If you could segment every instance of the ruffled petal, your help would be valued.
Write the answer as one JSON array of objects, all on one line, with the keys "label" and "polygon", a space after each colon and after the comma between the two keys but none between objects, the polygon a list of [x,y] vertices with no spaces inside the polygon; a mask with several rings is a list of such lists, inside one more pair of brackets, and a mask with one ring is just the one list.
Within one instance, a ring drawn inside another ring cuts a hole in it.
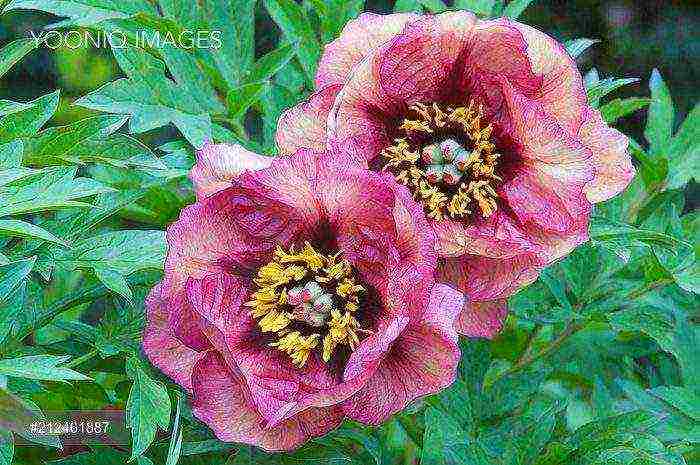
[{"label": "ruffled petal", "polygon": [[197,161],[189,175],[194,185],[196,194],[200,200],[232,185],[232,180],[242,172],[248,170],[258,170],[269,166],[273,158],[256,154],[239,145],[206,143],[197,153]]},{"label": "ruffled petal", "polygon": [[590,203],[598,203],[613,197],[625,189],[635,175],[635,169],[627,151],[628,143],[628,138],[618,131],[607,126],[602,119],[599,110],[589,109],[584,114],[584,121],[579,132],[580,141],[591,150],[593,154],[592,160],[595,166],[595,178],[586,185],[585,191]]},{"label": "ruffled petal", "polygon": [[527,54],[532,70],[536,75],[541,77],[541,85],[536,94],[531,95],[532,100],[544,107],[546,113],[555,118],[559,125],[570,134],[576,133],[582,121],[582,115],[587,105],[587,97],[583,80],[575,62],[561,43],[541,31],[527,25],[511,20],[510,24],[521,32],[527,45]]},{"label": "ruffled petal", "polygon": [[197,361],[203,357],[204,353],[192,349],[177,338],[169,324],[170,318],[171,306],[161,293],[163,287],[159,284],[151,290],[146,299],[145,304],[147,315],[147,321],[143,337],[143,350],[150,361],[164,373],[188,391],[192,392],[192,370]]},{"label": "ruffled petal", "polygon": [[507,300],[503,299],[488,301],[472,301],[466,300],[458,319],[455,324],[456,329],[459,334],[468,337],[494,338],[501,330],[505,319],[507,315]]},{"label": "ruffled petal", "polygon": [[339,426],[342,421],[342,411],[337,407],[310,409],[271,428],[256,410],[250,398],[250,392],[243,377],[238,372],[232,371],[216,353],[209,352],[196,365],[193,371],[194,396],[192,409],[195,416],[209,425],[220,440],[228,442],[241,442],[257,446],[269,451],[280,451],[294,449],[308,439],[322,435]]},{"label": "ruffled petal", "polygon": [[450,287],[442,285],[435,285],[430,296],[430,300],[422,317],[411,321],[391,345],[373,376],[362,389],[344,404],[344,409],[349,418],[369,424],[378,424],[384,421],[391,415],[400,411],[417,398],[437,392],[453,383],[460,355],[454,324],[456,318],[463,304],[464,296]]},{"label": "ruffled petal", "polygon": [[363,58],[378,46],[385,42],[401,31],[407,23],[420,17],[419,15],[411,13],[404,13],[385,15],[381,15],[370,13],[362,13],[357,18],[350,21],[345,25],[339,37],[325,46],[324,52],[319,62],[316,77],[316,88],[319,89],[329,85],[336,85],[343,84],[349,76],[353,67],[363,60]]},{"label": "ruffled petal", "polygon": [[325,150],[327,136],[326,132],[328,115],[341,85],[330,85],[322,88],[310,96],[308,100],[297,105],[285,111],[278,120],[276,135],[276,142],[280,156],[294,154],[297,150],[304,148],[320,152]]},{"label": "ruffled petal", "polygon": [[471,301],[486,301],[506,298],[537,279],[538,273],[544,266],[541,260],[535,254],[524,254],[502,259],[485,257],[474,255],[466,255],[456,258],[447,258],[438,268],[436,275],[436,280],[454,285],[468,296]]}]

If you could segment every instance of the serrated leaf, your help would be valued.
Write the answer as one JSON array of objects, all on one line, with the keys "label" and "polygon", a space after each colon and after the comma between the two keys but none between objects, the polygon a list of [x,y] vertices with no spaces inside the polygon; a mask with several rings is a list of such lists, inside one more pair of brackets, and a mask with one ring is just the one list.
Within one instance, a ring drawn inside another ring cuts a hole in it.
[{"label": "serrated leaf", "polygon": [[534,0],[513,0],[508,3],[505,7],[503,11],[503,15],[510,18],[517,19]]},{"label": "serrated leaf", "polygon": [[629,115],[649,105],[651,100],[647,98],[630,97],[622,99],[618,98],[614,99],[600,107],[600,111],[604,120],[610,124],[614,124],[619,119]]},{"label": "serrated leaf", "polygon": [[39,41],[33,38],[23,38],[11,42],[0,50],[0,77],[6,74],[8,70],[23,58],[30,52],[38,47]]},{"label": "serrated leaf", "polygon": [[566,50],[573,58],[577,58],[579,56],[590,47],[595,44],[601,41],[597,39],[583,38],[580,38],[567,41],[564,44]]},{"label": "serrated leaf", "polygon": [[67,247],[70,247],[67,242],[48,231],[38,226],[19,220],[0,220],[0,237],[4,236],[21,237],[44,240],[50,242]]},{"label": "serrated leaf", "polygon": [[143,52],[132,47],[113,49],[115,57],[128,77],[111,82],[77,100],[74,104],[92,109],[112,113],[131,115],[129,127],[132,133],[140,133],[164,126],[173,123],[194,147],[201,147],[206,140],[211,140],[211,120],[206,110],[189,94],[180,90],[174,81],[165,76],[165,64]]},{"label": "serrated leaf", "polygon": [[0,119],[0,142],[8,142],[18,138],[31,136],[35,133],[49,120],[56,110],[59,100],[59,90],[54,92],[40,97],[27,103],[31,106],[24,110],[7,115]]},{"label": "serrated leaf", "polygon": [[315,76],[317,63],[320,57],[320,52],[321,46],[313,31],[308,19],[301,6],[292,0],[264,0],[264,4],[270,15],[284,33],[290,43],[298,43],[297,54],[300,62],[306,73],[309,84],[313,84]]},{"label": "serrated leaf", "polygon": [[675,110],[668,88],[665,83],[658,70],[654,68],[649,83],[652,101],[649,108],[644,135],[650,146],[649,151],[652,154],[656,154],[666,149],[671,137],[673,129]]},{"label": "serrated leaf", "polygon": [[115,273],[119,273],[126,276],[137,271],[152,269],[162,269],[165,253],[165,233],[161,231],[122,230],[109,232],[75,241],[71,249],[54,250],[52,260],[58,268],[67,270],[82,269],[108,269]]},{"label": "serrated leaf", "polygon": [[54,168],[48,170],[24,172],[26,179],[3,186],[0,190],[0,217],[5,216],[32,213],[71,207],[80,207],[89,205],[75,200],[102,193],[114,190],[90,178],[75,178],[76,168]]},{"label": "serrated leaf", "polygon": [[38,380],[59,381],[84,380],[90,380],[90,378],[69,368],[61,366],[70,360],[69,356],[38,355],[4,359],[0,360],[0,375]]},{"label": "serrated leaf", "polygon": [[54,27],[65,27],[73,25],[89,26],[108,19],[124,18],[141,11],[155,13],[154,7],[146,0],[123,0],[119,1],[107,0],[56,0],[48,2],[44,0],[13,0],[3,9],[7,11],[21,9],[39,10],[70,19],[54,25]]},{"label": "serrated leaf", "polygon": [[135,359],[128,359],[126,368],[127,373],[133,381],[126,407],[127,422],[132,431],[132,451],[130,461],[143,454],[153,441],[158,427],[163,430],[167,430],[170,423],[171,409],[171,403],[166,389],[158,382],[150,378]]},{"label": "serrated leaf", "polygon": [[69,125],[60,127],[52,127],[41,132],[33,137],[25,139],[24,159],[27,164],[34,166],[44,166],[79,161],[72,154],[80,145],[93,138],[105,138],[123,126],[128,118],[121,115],[101,115],[94,117],[86,118],[75,122]]}]

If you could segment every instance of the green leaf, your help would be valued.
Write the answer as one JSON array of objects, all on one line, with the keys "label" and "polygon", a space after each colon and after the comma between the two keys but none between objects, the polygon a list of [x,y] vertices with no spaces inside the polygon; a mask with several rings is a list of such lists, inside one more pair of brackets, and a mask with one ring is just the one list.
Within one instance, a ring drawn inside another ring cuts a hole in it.
[{"label": "green leaf", "polygon": [[104,268],[96,265],[94,269],[96,277],[109,289],[125,298],[128,302],[133,303],[133,293],[128,284],[123,274],[119,272]]},{"label": "green leaf", "polygon": [[181,452],[183,437],[183,432],[180,427],[180,407],[181,399],[178,394],[176,402],[176,410],[171,435],[171,440],[169,446],[168,453],[166,461],[166,465],[176,465],[179,460]]},{"label": "green leaf", "polygon": [[700,105],[696,104],[680,127],[678,131],[671,141],[668,149],[669,167],[667,182],[667,189],[676,189],[684,187],[691,179],[700,180],[700,145]]},{"label": "green leaf", "polygon": [[23,237],[43,240],[61,245],[69,248],[69,244],[60,238],[48,231],[38,226],[19,220],[0,220],[0,237],[5,236]]},{"label": "green leaf", "polygon": [[8,70],[23,58],[30,52],[38,47],[39,41],[33,38],[23,38],[11,42],[0,50],[0,77],[4,76]]},{"label": "green leaf", "polygon": [[243,116],[246,112],[260,97],[266,89],[266,83],[262,82],[257,82],[255,83],[247,84],[237,88],[232,89],[229,93],[227,98],[227,102],[229,110],[229,116],[234,119],[237,119]]},{"label": "green leaf", "polygon": [[204,0],[200,2],[201,16],[208,24],[208,29],[215,31],[221,31],[222,48],[212,51],[212,59],[217,69],[230,88],[243,84],[243,76],[252,66],[254,59],[254,11],[256,0]]},{"label": "green leaf", "polygon": [[586,50],[593,45],[601,41],[597,39],[581,38],[570,40],[565,42],[565,46],[566,50],[572,58],[576,58],[582,54]]},{"label": "green leaf", "polygon": [[71,154],[81,145],[90,139],[97,138],[101,139],[110,135],[124,125],[128,118],[120,115],[102,115],[94,117],[86,118],[75,122],[67,126],[48,128],[37,135],[25,140],[24,158],[26,163],[33,166],[44,166],[69,162],[81,161]]},{"label": "green leaf", "polygon": [[114,273],[119,273],[126,276],[137,271],[151,269],[162,269],[165,253],[165,233],[161,231],[122,230],[105,233],[75,241],[72,249],[53,250],[52,260],[58,268],[67,270],[82,269],[95,269],[103,272],[107,269]]},{"label": "green leaf", "polygon": [[0,188],[0,217],[5,216],[32,213],[71,207],[81,207],[89,205],[75,200],[101,193],[108,192],[113,190],[90,178],[74,178],[77,168],[66,168],[62,167],[39,171],[35,170],[24,173],[25,179]]},{"label": "green leaf", "polygon": [[297,45],[293,44],[285,44],[268,53],[256,61],[250,73],[247,77],[247,82],[255,83],[267,80],[271,78],[287,64],[292,58],[296,52]]},{"label": "green leaf", "polygon": [[7,100],[0,100],[0,116],[3,116],[15,113],[31,108],[31,104],[24,103]]},{"label": "green leaf", "polygon": [[56,110],[59,100],[59,90],[38,98],[28,103],[30,106],[28,109],[13,113],[0,119],[0,142],[8,142],[18,138],[27,137],[33,135],[37,131],[49,120]]},{"label": "green leaf", "polygon": [[430,407],[425,412],[425,428],[420,465],[459,465],[463,464],[486,465],[490,463],[482,448],[476,443],[471,442],[468,435],[451,416],[440,410]]},{"label": "green leaf", "polygon": [[126,407],[127,422],[132,431],[132,451],[130,461],[143,454],[154,440],[157,429],[167,430],[170,423],[171,409],[171,403],[166,388],[148,376],[136,359],[129,359],[126,366],[127,374],[133,381]]},{"label": "green leaf", "polygon": [[321,46],[310,24],[307,16],[300,6],[292,0],[264,0],[265,6],[273,20],[277,23],[289,41],[289,42],[298,44],[297,54],[300,62],[306,73],[309,84],[312,85],[314,81],[317,63],[320,57],[320,52]]},{"label": "green leaf", "polygon": [[651,390],[652,394],[663,400],[689,417],[700,423],[700,394],[690,388],[675,386],[660,386]]},{"label": "green leaf", "polygon": [[645,107],[650,104],[651,100],[647,98],[630,97],[622,99],[618,98],[614,99],[600,107],[600,109],[603,119],[610,124],[614,124],[619,119],[629,115]]},{"label": "green leaf", "polygon": [[491,388],[496,381],[500,379],[503,375],[505,373],[512,367],[512,363],[509,361],[501,359],[493,360],[486,373],[483,380],[482,386],[485,391]]},{"label": "green leaf", "polygon": [[518,18],[533,1],[534,0],[514,0],[508,3],[503,11],[503,16],[516,19]]},{"label": "green leaf", "polygon": [[156,14],[154,7],[147,0],[123,0],[116,2],[112,0],[60,0],[48,2],[44,0],[13,0],[5,7],[4,11],[23,9],[39,10],[70,19],[60,23],[61,28],[71,25],[80,25],[84,26],[93,25],[104,20],[118,18],[124,18],[142,11]]},{"label": "green leaf", "polygon": [[649,108],[646,127],[644,133],[646,139],[650,145],[649,153],[654,154],[660,153],[667,148],[672,134],[675,114],[673,102],[671,98],[670,93],[658,70],[654,68],[649,83],[649,87],[651,91],[651,97],[652,101]]},{"label": "green leaf", "polygon": [[69,368],[61,366],[71,359],[69,356],[38,355],[13,358],[0,360],[0,375],[37,380],[59,381],[82,380],[90,380],[90,378]]},{"label": "green leaf", "polygon": [[0,430],[0,465],[11,465],[13,461],[14,453],[14,438],[12,433],[4,430]]},{"label": "green leaf", "polygon": [[456,0],[454,3],[455,8],[469,10],[473,12],[478,15],[486,17],[490,16],[493,10],[495,0]]},{"label": "green leaf", "polygon": [[36,256],[28,259],[13,262],[0,266],[0,303],[1,303],[8,299],[12,294],[24,281],[32,270],[36,260]]},{"label": "green leaf", "polygon": [[16,168],[20,168],[24,147],[23,141],[20,139],[4,144],[0,144],[0,170]]},{"label": "green leaf", "polygon": [[599,107],[600,99],[611,93],[619,88],[639,81],[639,78],[626,78],[622,79],[610,78],[604,78],[606,79],[599,80],[589,85],[587,83],[587,93],[590,104],[595,107]]},{"label": "green leaf", "polygon": [[192,96],[178,88],[175,82],[166,77],[164,63],[132,47],[113,49],[115,57],[128,77],[111,82],[77,100],[75,104],[88,108],[106,112],[131,115],[130,126],[131,133],[141,133],[173,123],[194,147],[201,147],[206,140],[211,140],[211,122],[208,113]]}]

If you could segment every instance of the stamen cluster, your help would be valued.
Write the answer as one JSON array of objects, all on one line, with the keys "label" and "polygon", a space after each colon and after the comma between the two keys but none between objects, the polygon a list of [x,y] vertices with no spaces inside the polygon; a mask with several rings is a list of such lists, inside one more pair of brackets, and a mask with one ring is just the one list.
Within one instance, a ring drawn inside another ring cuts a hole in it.
[{"label": "stamen cluster", "polygon": [[386,163],[384,169],[392,172],[399,182],[409,187],[417,201],[421,202],[430,218],[441,220],[448,216],[455,219],[468,217],[476,208],[485,219],[497,210],[497,194],[492,184],[502,180],[495,173],[499,156],[491,139],[492,125],[482,127],[483,107],[471,101],[467,106],[453,107],[434,103],[429,106],[418,102],[409,108],[416,118],[405,118],[399,128],[404,137],[395,138],[395,143],[382,151],[382,156]]},{"label": "stamen cluster", "polygon": [[302,250],[297,253],[292,246],[288,253],[278,246],[271,261],[259,269],[254,282],[258,288],[246,306],[252,307],[251,313],[264,333],[274,333],[278,339],[269,345],[288,354],[295,365],[302,367],[306,364],[311,352],[322,344],[321,357],[327,363],[338,346],[344,345],[353,351],[359,342],[358,333],[368,332],[360,328],[360,324],[355,316],[360,307],[361,295],[365,290],[355,279],[352,267],[348,261],[340,258],[340,252],[333,255],[325,255],[318,252],[307,242]]}]

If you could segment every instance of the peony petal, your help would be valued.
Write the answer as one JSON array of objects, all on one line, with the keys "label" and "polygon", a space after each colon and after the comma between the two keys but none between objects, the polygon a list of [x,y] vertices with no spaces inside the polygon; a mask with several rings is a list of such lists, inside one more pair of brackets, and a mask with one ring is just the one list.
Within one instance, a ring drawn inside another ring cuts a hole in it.
[{"label": "peony petal", "polygon": [[230,186],[233,179],[245,170],[257,170],[265,168],[271,164],[273,158],[256,154],[239,145],[206,143],[197,153],[197,161],[190,173],[190,178],[193,182],[198,199],[202,199]]},{"label": "peony petal", "polygon": [[585,190],[590,203],[598,203],[613,197],[625,189],[635,175],[635,169],[627,152],[628,138],[618,131],[607,126],[602,119],[599,110],[588,109],[584,114],[584,121],[579,132],[580,141],[591,150],[593,154],[592,160],[595,166],[596,172],[595,178],[587,184]]},{"label": "peony petal", "polygon": [[493,338],[501,331],[507,312],[507,300],[503,299],[498,300],[484,301],[465,301],[464,305],[455,325],[458,333],[467,337]]},{"label": "peony petal", "polygon": [[326,132],[328,115],[331,109],[336,96],[340,89],[340,85],[330,85],[322,88],[310,96],[308,100],[297,105],[285,111],[278,120],[276,135],[276,142],[280,156],[294,154],[298,149],[304,148],[320,152],[325,150],[327,136]]},{"label": "peony petal", "polygon": [[339,426],[342,421],[342,412],[336,407],[317,409],[310,409],[274,427],[269,427],[250,401],[250,393],[242,376],[238,373],[230,370],[220,356],[213,352],[209,352],[196,365],[193,371],[194,394],[192,411],[195,416],[209,425],[220,440],[228,442],[241,442],[257,446],[269,451],[277,451],[292,450],[310,438],[321,436]]},{"label": "peony petal", "polygon": [[204,353],[196,351],[188,347],[174,335],[169,323],[171,307],[162,294],[162,286],[159,284],[151,290],[146,299],[145,304],[147,315],[147,322],[143,337],[143,350],[150,361],[164,373],[188,391],[192,392],[192,370],[197,361],[203,357]]},{"label": "peony petal", "polygon": [[448,258],[437,268],[436,281],[452,284],[467,295],[473,301],[485,301],[506,298],[537,279],[539,270],[545,267],[543,263],[535,254],[524,254],[503,259],[483,257],[475,255],[467,255],[457,258]]},{"label": "peony petal", "polygon": [[357,18],[350,21],[345,25],[339,37],[325,46],[325,50],[319,62],[316,78],[316,88],[320,89],[326,86],[343,84],[350,74],[353,67],[378,46],[387,41],[400,32],[408,22],[420,18],[419,14],[405,13],[382,15],[370,13],[362,13]]},{"label": "peony petal", "polygon": [[570,134],[576,133],[582,121],[582,115],[587,105],[587,97],[583,80],[575,62],[568,53],[561,43],[546,34],[527,25],[514,21],[510,21],[511,25],[521,32],[527,45],[527,54],[532,70],[537,76],[541,76],[541,85],[536,94],[529,97],[543,107],[545,112],[555,118],[559,125]]},{"label": "peony petal", "polygon": [[384,421],[391,415],[400,411],[417,398],[437,392],[453,383],[460,355],[454,323],[464,301],[463,295],[447,286],[435,285],[422,318],[411,321],[406,328],[392,344],[376,371],[365,387],[347,401],[344,405],[345,413],[351,418],[364,423],[376,425]]},{"label": "peony petal", "polygon": [[503,259],[537,251],[538,247],[520,226],[515,224],[512,218],[501,209],[499,209],[487,219],[477,218],[472,222],[468,224],[448,219],[430,222],[437,237],[437,252],[442,257],[457,257],[467,254]]}]

